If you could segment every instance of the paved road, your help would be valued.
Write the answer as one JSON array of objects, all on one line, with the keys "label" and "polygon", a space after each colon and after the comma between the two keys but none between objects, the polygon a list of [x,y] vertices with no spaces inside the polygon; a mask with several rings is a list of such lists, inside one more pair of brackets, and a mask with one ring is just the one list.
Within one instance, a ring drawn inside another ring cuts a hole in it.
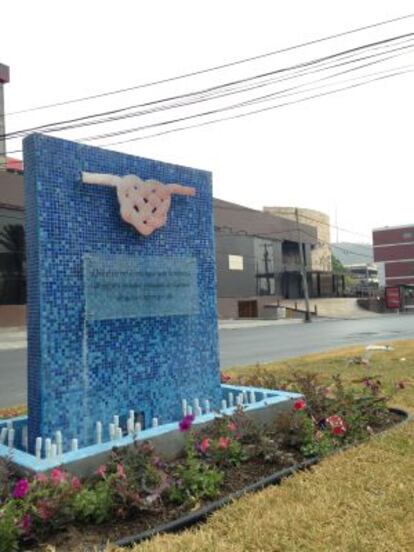
[{"label": "paved road", "polygon": [[[238,365],[246,365],[275,360],[361,343],[367,344],[383,340],[414,339],[414,315],[387,315],[368,319],[354,320],[321,320],[308,324],[265,325],[249,323],[244,328],[242,324],[234,324],[220,330],[220,348],[222,369]],[[15,343],[9,348],[0,346],[0,407],[24,403],[26,399],[26,350]]]},{"label": "paved road", "polygon": [[277,360],[361,343],[366,344],[382,340],[414,339],[414,315],[384,315],[367,319],[353,320],[332,320],[322,319],[310,324],[290,325],[274,327],[262,327],[243,329],[221,330],[220,335],[221,368],[240,366]]}]

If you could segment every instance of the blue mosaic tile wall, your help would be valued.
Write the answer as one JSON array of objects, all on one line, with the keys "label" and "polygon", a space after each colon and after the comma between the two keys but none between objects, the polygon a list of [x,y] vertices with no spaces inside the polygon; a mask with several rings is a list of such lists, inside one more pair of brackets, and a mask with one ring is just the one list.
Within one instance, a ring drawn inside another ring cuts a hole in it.
[{"label": "blue mosaic tile wall", "polygon": [[[32,451],[36,436],[52,437],[57,430],[62,431],[66,448],[71,438],[78,437],[80,446],[94,443],[96,421],[103,422],[105,434],[114,414],[126,416],[130,409],[143,412],[147,426],[153,417],[159,417],[159,424],[179,419],[181,415],[181,399],[209,399],[214,407],[219,407],[221,396],[219,373],[211,173],[100,149],[36,134],[24,140],[24,151],[27,227],[28,295],[28,376],[29,446]],[[154,256],[195,258],[197,264],[198,314],[95,320],[85,316],[84,258],[91,255],[107,256],[116,255]],[[145,238],[121,219],[115,188],[81,183],[81,171],[120,175],[135,174],[144,179],[154,178],[164,183],[179,183],[197,188],[195,198],[173,195],[167,225]]]}]

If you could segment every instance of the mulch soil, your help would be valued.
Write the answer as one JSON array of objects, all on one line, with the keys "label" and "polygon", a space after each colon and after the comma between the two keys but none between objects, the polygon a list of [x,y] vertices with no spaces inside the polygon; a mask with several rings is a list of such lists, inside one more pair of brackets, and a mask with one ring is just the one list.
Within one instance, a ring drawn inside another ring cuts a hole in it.
[{"label": "mulch soil", "polygon": [[[133,518],[126,520],[117,519],[112,522],[94,526],[88,525],[81,526],[73,525],[61,530],[57,533],[49,536],[45,542],[37,544],[28,543],[26,550],[33,552],[45,551],[47,545],[53,548],[47,548],[48,552],[93,552],[108,543],[143,532],[165,523],[170,522],[207,505],[209,501],[201,501],[190,509],[185,505],[180,505],[160,503],[157,510],[142,511]],[[236,467],[228,467],[223,469],[225,475],[220,494],[216,500],[224,497],[277,472],[293,465],[267,462],[256,458],[252,458]],[[402,421],[402,415],[391,412],[390,422],[382,427],[373,427],[374,432],[379,433]],[[296,464],[306,459],[296,451],[291,450]]]}]

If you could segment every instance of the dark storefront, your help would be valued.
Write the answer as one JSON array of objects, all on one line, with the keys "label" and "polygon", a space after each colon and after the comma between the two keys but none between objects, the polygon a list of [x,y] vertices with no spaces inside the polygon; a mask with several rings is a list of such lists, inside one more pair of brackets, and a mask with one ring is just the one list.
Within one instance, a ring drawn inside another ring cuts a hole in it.
[{"label": "dark storefront", "polygon": [[[216,251],[218,308],[220,317],[225,318],[246,317],[250,318],[261,317],[269,304],[282,299],[299,299],[304,297],[300,260],[299,240],[303,242],[303,256],[308,267],[311,259],[311,248],[317,244],[316,231],[313,227],[257,211],[219,200],[215,200]],[[308,268],[307,278],[310,298],[339,296],[343,295],[344,282],[342,276],[336,276],[329,272],[313,271]]]},{"label": "dark storefront", "polygon": [[23,196],[22,176],[4,171],[0,173],[0,289],[0,305],[24,305],[26,301],[26,276],[24,230],[24,219]]}]

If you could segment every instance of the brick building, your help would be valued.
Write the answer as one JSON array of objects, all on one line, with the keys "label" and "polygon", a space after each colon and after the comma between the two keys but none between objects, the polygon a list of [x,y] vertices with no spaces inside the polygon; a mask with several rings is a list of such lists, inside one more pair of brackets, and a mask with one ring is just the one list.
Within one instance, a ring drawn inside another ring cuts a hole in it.
[{"label": "brick building", "polygon": [[379,228],[373,230],[373,239],[374,259],[375,263],[384,263],[385,281],[385,286],[414,285],[414,224],[404,226]]}]

